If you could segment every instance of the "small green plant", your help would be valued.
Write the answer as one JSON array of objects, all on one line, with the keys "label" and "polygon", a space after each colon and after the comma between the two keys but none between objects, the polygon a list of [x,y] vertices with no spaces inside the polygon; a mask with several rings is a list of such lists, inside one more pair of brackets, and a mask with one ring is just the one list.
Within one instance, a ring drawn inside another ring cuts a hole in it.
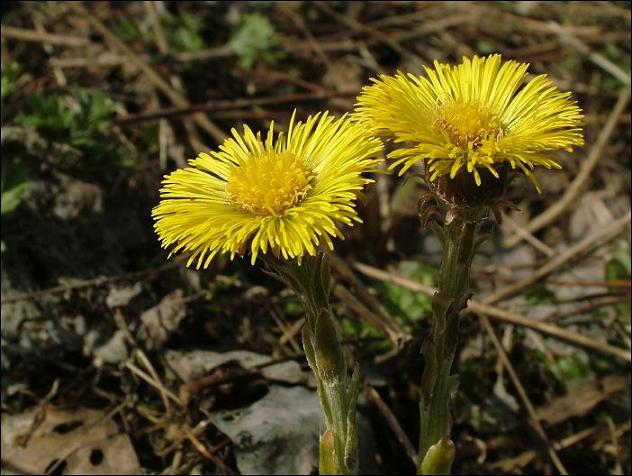
[{"label": "small green plant", "polygon": [[0,182],[1,196],[1,216],[11,212],[17,208],[21,202],[21,198],[24,192],[28,189],[29,183],[28,177],[24,168],[20,166],[9,163],[3,160]]},{"label": "small green plant", "polygon": [[523,295],[526,301],[529,306],[535,306],[543,304],[557,304],[559,301],[556,296],[555,293],[543,286],[540,285],[529,288],[523,291]]},{"label": "small green plant", "polygon": [[177,16],[171,16],[165,17],[162,21],[166,31],[167,40],[170,48],[173,52],[193,52],[198,51],[204,48],[205,44],[203,39],[199,32],[201,25],[200,19],[190,15],[184,14]]},{"label": "small green plant", "polygon": [[[432,312],[431,297],[412,291],[394,283],[385,283],[382,288],[385,296],[388,307],[393,312],[395,319],[399,321],[408,332],[413,332],[414,322],[419,320],[426,316],[430,316]],[[415,281],[428,286],[434,286],[436,283],[436,269],[419,262],[413,261],[401,261],[398,267],[398,273],[406,276]]]},{"label": "small green plant", "polygon": [[481,40],[476,42],[475,47],[476,51],[480,54],[485,55],[493,53],[495,49],[491,44],[484,40]]},{"label": "small green plant", "polygon": [[559,356],[557,359],[557,365],[567,379],[579,379],[586,378],[589,372],[589,366],[580,356],[575,353],[568,356]]},{"label": "small green plant", "polygon": [[251,69],[257,60],[261,59],[269,64],[273,64],[282,58],[283,53],[280,49],[280,44],[273,27],[265,16],[258,13],[251,13],[253,14],[244,15],[233,31],[229,40],[228,45],[232,52],[239,57],[241,67],[247,70]]},{"label": "small green plant", "polygon": [[1,79],[1,97],[2,101],[10,95],[13,91],[15,82],[18,77],[20,73],[20,68],[18,64],[14,62],[9,66],[5,68],[2,68]]},{"label": "small green plant", "polygon": [[131,158],[128,152],[122,148],[111,132],[112,124],[115,114],[115,105],[109,98],[100,92],[90,93],[83,90],[74,90],[70,98],[62,96],[50,96],[40,92],[27,96],[25,103],[24,112],[16,117],[15,121],[18,125],[35,128],[42,136],[51,141],[67,144],[83,152],[87,160],[93,163],[108,164],[126,166],[130,164]]},{"label": "small green plant", "polygon": [[114,30],[118,37],[125,42],[130,43],[138,40],[143,36],[135,21],[128,19],[123,19],[114,25]]},{"label": "small green plant", "polygon": [[[30,184],[26,171],[21,165],[3,159],[1,163],[0,188],[1,196],[1,215],[3,216],[12,212],[20,205],[23,194],[26,192]],[[0,252],[4,253],[7,248],[4,241],[0,241]]]},{"label": "small green plant", "polygon": [[[622,248],[617,248],[612,257],[608,261],[605,266],[605,273],[606,281],[615,281],[630,280],[631,274],[631,270],[630,253]],[[616,311],[619,316],[629,318],[632,312],[631,300],[628,296],[624,301],[615,306]]]}]

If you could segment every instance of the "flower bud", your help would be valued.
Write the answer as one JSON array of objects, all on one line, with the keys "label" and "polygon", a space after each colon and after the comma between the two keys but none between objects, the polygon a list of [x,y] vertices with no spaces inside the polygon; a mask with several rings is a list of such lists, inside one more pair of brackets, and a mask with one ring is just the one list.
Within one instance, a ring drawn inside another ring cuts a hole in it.
[{"label": "flower bud", "polygon": [[442,438],[434,445],[429,448],[423,460],[421,467],[421,474],[442,474],[449,475],[455,454],[455,445],[447,435]]},{"label": "flower bud", "polygon": [[342,353],[337,334],[330,312],[326,309],[321,309],[316,322],[314,337],[314,354],[317,368],[323,381],[327,383],[343,377],[346,371],[345,362]]},{"label": "flower bud", "polygon": [[426,180],[432,190],[443,200],[449,204],[459,207],[469,207],[492,206],[498,202],[504,195],[508,186],[509,182],[510,171],[507,166],[497,167],[498,177],[494,176],[488,169],[483,168],[478,170],[481,182],[478,186],[473,174],[464,170],[460,171],[453,179],[448,174],[437,177],[432,183],[427,176]]},{"label": "flower bud", "polygon": [[335,454],[335,446],[334,433],[327,429],[322,435],[320,439],[320,451],[319,474],[341,474],[337,470]]}]

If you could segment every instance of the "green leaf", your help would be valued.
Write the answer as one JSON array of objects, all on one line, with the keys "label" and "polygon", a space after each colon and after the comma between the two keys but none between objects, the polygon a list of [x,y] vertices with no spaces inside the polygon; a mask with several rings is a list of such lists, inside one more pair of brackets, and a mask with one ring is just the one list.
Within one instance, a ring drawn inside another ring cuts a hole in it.
[{"label": "green leaf", "polygon": [[[629,280],[631,273],[630,253],[623,248],[617,248],[610,259],[607,262],[605,266],[605,273],[606,281],[614,281]],[[632,307],[630,297],[614,307],[619,316],[629,318],[631,313]]]},{"label": "green leaf", "polygon": [[629,252],[622,248],[617,248],[606,264],[605,274],[607,281],[612,281],[628,279],[630,278],[631,270],[630,256]]},{"label": "green leaf", "polygon": [[26,96],[25,100],[24,113],[18,115],[15,119],[16,123],[24,127],[31,127],[35,128],[43,135],[51,140],[63,142],[67,140],[68,136],[67,132],[71,126],[73,121],[73,113],[63,101],[60,96],[48,96],[41,92]]},{"label": "green leaf", "polygon": [[166,17],[163,20],[170,49],[175,52],[196,52],[206,47],[205,43],[199,32],[201,25],[200,19],[188,14]]},{"label": "green leaf", "polygon": [[1,197],[1,214],[3,215],[16,209],[21,202],[21,198],[23,194],[27,189],[30,183],[24,168],[11,162],[2,161],[2,171],[0,183]]},{"label": "green leaf", "polygon": [[127,43],[133,42],[138,40],[142,37],[141,32],[137,25],[133,20],[129,19],[123,19],[114,25],[113,29],[117,36],[123,41]]},{"label": "green leaf", "polygon": [[487,42],[483,40],[476,42],[475,46],[476,50],[479,54],[486,55],[493,53],[496,51],[494,47],[490,44]]},{"label": "green leaf", "polygon": [[16,186],[9,189],[5,191],[3,189],[1,196],[1,214],[3,215],[12,211],[18,207],[21,202],[21,197],[23,193],[27,190],[29,183],[27,182]]},{"label": "green leaf", "polygon": [[280,50],[280,45],[273,27],[266,17],[258,13],[253,13],[244,16],[232,32],[228,45],[231,51],[239,57],[241,67],[247,70],[252,68],[257,60],[261,59],[269,64],[273,64],[282,58],[283,54]]},{"label": "green leaf", "polygon": [[30,95],[25,100],[24,112],[16,117],[15,121],[18,125],[35,128],[44,137],[50,141],[55,142],[65,143],[81,151],[86,159],[95,164],[106,165],[127,166],[131,164],[132,158],[129,152],[122,148],[118,140],[112,133],[112,125],[116,112],[115,104],[104,94],[100,92],[90,92],[76,88],[72,93],[71,99],[63,96],[49,96],[42,92]]},{"label": "green leaf", "polygon": [[87,135],[105,131],[110,128],[116,113],[116,109],[114,104],[107,96],[100,92],[88,93],[83,90],[74,90],[73,95],[79,107],[79,111],[74,117],[71,126],[74,131],[84,131]]},{"label": "green leaf", "polygon": [[1,76],[1,99],[3,100],[10,95],[13,91],[15,81],[19,77],[20,69],[19,65],[14,62],[9,66],[2,69]]},{"label": "green leaf", "polygon": [[[408,331],[412,331],[412,324],[416,321],[432,313],[432,298],[423,294],[414,292],[394,283],[385,283],[381,287],[385,296],[388,307],[393,312],[394,316]],[[403,261],[399,263],[397,272],[410,278],[415,281],[428,286],[434,286],[436,282],[436,269],[433,268],[417,261]]]},{"label": "green leaf", "polygon": [[537,286],[526,289],[523,294],[526,301],[529,306],[535,306],[541,304],[554,304],[558,303],[558,299],[555,295],[555,293],[546,288],[542,286]]},{"label": "green leaf", "polygon": [[576,379],[586,378],[589,370],[587,364],[580,359],[574,355],[569,356],[562,356],[557,358],[557,363],[559,367],[567,378]]}]

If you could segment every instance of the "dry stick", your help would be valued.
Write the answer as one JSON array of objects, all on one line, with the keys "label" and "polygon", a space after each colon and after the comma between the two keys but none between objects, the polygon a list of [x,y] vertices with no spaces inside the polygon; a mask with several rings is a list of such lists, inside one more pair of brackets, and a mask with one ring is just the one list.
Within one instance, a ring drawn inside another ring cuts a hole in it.
[{"label": "dry stick", "polygon": [[530,244],[539,251],[545,254],[546,256],[551,257],[555,255],[555,251],[547,245],[530,233],[508,216],[503,216],[503,223],[505,223]]},{"label": "dry stick", "polygon": [[[532,450],[526,450],[516,457],[509,458],[489,464],[490,469],[498,471],[505,469],[508,462],[520,461],[520,464],[514,464],[511,469],[517,466],[522,467],[531,462],[536,457],[536,452]],[[582,430],[559,441],[553,443],[553,447],[557,450],[561,450],[566,449],[587,438],[593,435],[598,431],[598,427],[594,427]]]},{"label": "dry stick", "polygon": [[[147,63],[136,53],[123,42],[105,26],[102,22],[89,12],[79,3],[68,4],[84,17],[94,29],[98,31],[112,46],[126,55],[131,61],[146,77],[151,82],[171,100],[174,105],[181,107],[188,107],[189,103],[185,97],[179,93],[172,87]],[[226,133],[222,130],[203,114],[195,114],[194,119],[199,126],[208,133],[220,144],[226,137]]]},{"label": "dry stick", "polygon": [[482,302],[486,304],[492,304],[505,299],[517,293],[526,287],[536,283],[566,264],[573,259],[579,258],[589,253],[594,249],[602,244],[611,240],[623,232],[629,227],[631,219],[631,213],[628,214],[616,220],[607,227],[601,231],[593,234],[576,244],[570,247],[556,257],[547,262],[528,277],[515,282],[488,296]]},{"label": "dry stick", "polygon": [[610,281],[590,280],[549,280],[549,284],[562,286],[566,285],[571,286],[594,286],[612,288],[619,288],[630,289],[632,284],[631,280],[614,280]]},{"label": "dry stick", "polygon": [[294,336],[300,332],[303,326],[304,322],[304,317],[301,317],[294,322],[288,327],[287,332],[282,335],[279,340],[280,343],[283,344],[289,340],[294,338]]},{"label": "dry stick", "polygon": [[537,414],[513,366],[509,360],[507,355],[492,326],[487,317],[481,315],[481,321],[492,341],[500,358],[508,372],[516,389],[532,420],[534,426],[538,435],[547,445],[548,453],[552,461],[560,473],[566,475],[568,472],[560,460],[555,450],[551,444],[537,416]]},{"label": "dry stick", "polygon": [[385,418],[388,425],[395,435],[414,465],[417,466],[418,456],[417,452],[404,432],[401,427],[395,416],[383,400],[379,393],[371,386],[367,384],[365,388],[367,394],[369,398],[375,405],[380,412]]},{"label": "dry stick", "polygon": [[[630,99],[630,85],[620,92],[618,101],[612,110],[607,121],[590,151],[586,160],[584,161],[578,174],[560,199],[542,213],[531,220],[526,227],[527,232],[534,233],[555,220],[571,206],[589,179],[601,156],[601,152],[609,140],[615,129],[618,122],[619,118],[624,111]],[[524,237],[519,234],[513,234],[505,240],[505,246],[512,247],[518,244]]]},{"label": "dry stick", "polygon": [[[470,13],[460,15],[456,15],[443,19],[430,22],[419,27],[412,31],[404,30],[400,33],[394,33],[390,36],[390,40],[398,42],[413,39],[422,36],[428,35],[466,23],[475,22],[476,18]],[[320,50],[324,52],[356,51],[365,44],[370,45],[377,43],[384,42],[380,32],[371,27],[373,34],[377,31],[379,38],[373,36],[362,42],[354,42],[347,39],[335,40],[323,40],[317,39]],[[223,58],[235,55],[227,45],[218,46],[194,52],[185,52],[174,55],[175,60],[184,62],[205,60]],[[306,53],[312,50],[312,45],[301,42],[287,40],[283,45],[285,51],[289,53]]]},{"label": "dry stick", "polygon": [[185,256],[180,256],[173,259],[172,261],[157,267],[144,270],[125,273],[113,276],[103,276],[87,280],[83,280],[77,283],[65,284],[6,298],[0,302],[4,304],[31,299],[46,295],[88,287],[101,285],[118,280],[139,278],[154,274],[157,274],[180,265],[188,258]]},{"label": "dry stick", "polygon": [[328,69],[332,66],[331,62],[313,35],[303,19],[302,16],[295,12],[291,6],[289,8],[285,7],[281,7],[282,11],[294,22],[305,36],[306,39],[311,48],[324,66]]},{"label": "dry stick", "polygon": [[608,354],[628,362],[632,361],[630,351],[607,343],[603,343],[582,335],[566,330],[554,325],[530,319],[521,315],[500,309],[486,304],[470,301],[467,306],[473,313],[494,318],[498,320],[527,327],[550,336],[578,346],[594,350],[604,354]]},{"label": "dry stick", "polygon": [[2,25],[0,31],[0,35],[3,37],[21,40],[23,41],[40,42],[51,44],[70,46],[83,46],[88,44],[89,40],[86,38],[52,34],[48,33]]},{"label": "dry stick", "polygon": [[355,97],[357,93],[343,92],[327,92],[324,91],[315,93],[302,93],[260,98],[243,98],[231,100],[227,100],[209,101],[205,103],[178,107],[165,108],[151,113],[132,115],[131,114],[114,122],[118,125],[123,126],[145,121],[157,120],[163,118],[170,118],[190,114],[193,112],[205,112],[223,110],[230,110],[255,106],[259,106],[274,105],[307,101],[321,100],[340,97],[342,98]]},{"label": "dry stick", "polygon": [[[42,45],[49,58],[48,57],[48,62],[51,66],[53,71],[53,75],[58,86],[61,87],[65,87],[67,83],[66,78],[61,68],[51,65],[51,58],[54,54],[54,49],[50,42],[45,41]],[[34,15],[33,22],[35,27],[38,32],[42,34],[46,34],[44,27],[38,19]]]},{"label": "dry stick", "polygon": [[[503,310],[493,306],[470,300],[468,304],[468,309],[475,313],[489,316],[502,321],[524,326],[575,345],[587,348],[631,362],[630,351],[606,343],[602,343],[590,338],[558,327],[554,325],[530,319],[518,314]],[[392,282],[412,291],[419,292],[431,296],[436,292],[435,288],[421,284],[404,277],[361,263],[355,263],[354,266],[363,274],[372,278],[387,282]]]},{"label": "dry stick", "polygon": [[327,14],[354,31],[365,33],[376,40],[387,45],[403,57],[407,57],[420,65],[424,63],[419,56],[404,48],[399,43],[383,33],[375,29],[347,16],[340,14],[330,7],[327,3],[320,1],[314,3],[314,5]]},{"label": "dry stick", "polygon": [[295,340],[293,334],[289,337],[291,330],[287,322],[283,319],[282,314],[278,309],[276,305],[273,305],[270,314],[277,325],[281,332],[281,336],[279,337],[278,341],[281,346],[285,345],[288,341],[290,345],[295,353],[300,353],[301,349],[299,345]]},{"label": "dry stick", "polygon": [[[463,24],[475,22],[476,17],[471,13],[456,15],[424,24],[412,30],[404,30],[391,34],[390,39],[397,42],[411,40],[421,36],[425,36]],[[166,59],[172,59],[182,62],[205,61],[230,57],[236,55],[226,44],[193,52],[185,52],[173,54],[166,57],[162,55],[149,56],[145,55],[138,55],[146,62],[160,62]],[[69,57],[52,59],[50,64],[63,68],[74,68],[104,66],[118,66],[126,61],[121,57],[102,57],[96,58]],[[330,52],[355,51],[364,46],[382,42],[374,37],[370,37],[364,42],[355,42],[345,39],[333,41],[329,40],[321,41],[315,38],[322,53]],[[306,53],[313,49],[313,45],[295,41],[290,43],[289,39],[284,46],[284,50],[288,53]],[[39,38],[32,41],[43,41]],[[84,43],[90,42],[86,38]]]},{"label": "dry stick", "polygon": [[[149,1],[143,3],[151,24],[157,48],[162,55],[169,55],[169,47],[159,18],[155,1]],[[191,119],[187,118],[182,122],[188,134],[190,144],[193,150],[203,150],[206,148],[199,138],[194,124]],[[161,165],[166,163],[166,147],[162,147],[165,135],[165,128],[169,125],[164,119],[159,122],[159,130],[161,146],[160,163]],[[182,93],[184,89],[181,79],[177,74],[171,74],[169,78],[171,84],[176,91]]]},{"label": "dry stick", "polygon": [[156,1],[150,1],[143,4],[148,15],[156,44],[160,53],[165,55],[169,53],[169,47],[167,42],[165,36],[157,10]]},{"label": "dry stick", "polygon": [[400,347],[403,341],[402,338],[403,334],[396,333],[386,325],[382,319],[368,309],[364,304],[342,285],[338,284],[334,288],[333,294],[345,304],[349,309],[354,311],[361,319],[366,321],[380,330],[395,347]]},{"label": "dry stick", "polygon": [[124,363],[124,367],[143,380],[158,390],[161,395],[163,394],[168,397],[172,399],[178,406],[182,406],[181,400],[172,392],[168,389],[159,381],[157,381],[145,372],[140,369],[130,362],[128,361]]},{"label": "dry stick", "polygon": [[160,395],[163,401],[164,406],[167,413],[170,413],[171,408],[169,404],[169,400],[167,396],[162,390],[166,388],[155,369],[147,357],[141,349],[137,347],[135,354],[136,358],[140,361],[150,374],[155,381],[161,385],[158,387]]},{"label": "dry stick", "polygon": [[565,42],[573,47],[582,54],[586,55],[590,61],[621,81],[625,84],[630,84],[630,75],[623,70],[617,65],[602,55],[592,51],[590,47],[556,22],[552,21],[549,24],[550,30],[556,33],[562,42]]},{"label": "dry stick", "polygon": [[359,304],[364,308],[372,309],[371,313],[380,321],[379,328],[382,328],[396,348],[401,348],[404,342],[408,341],[411,337],[399,324],[376,297],[370,293],[364,284],[355,274],[346,261],[333,254],[331,261],[332,269],[343,279],[350,283],[354,290],[364,302]]}]

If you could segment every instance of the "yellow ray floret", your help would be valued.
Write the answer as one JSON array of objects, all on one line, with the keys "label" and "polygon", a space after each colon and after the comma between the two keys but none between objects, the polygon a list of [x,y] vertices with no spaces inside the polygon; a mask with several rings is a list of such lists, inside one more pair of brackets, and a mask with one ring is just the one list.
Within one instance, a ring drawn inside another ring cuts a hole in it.
[{"label": "yellow ray floret", "polygon": [[195,262],[197,268],[206,268],[217,253],[228,253],[231,258],[250,249],[253,265],[259,253],[273,252],[278,257],[300,260],[306,254],[314,255],[323,244],[333,249],[332,237],[343,237],[338,225],[361,221],[355,210],[355,200],[365,184],[373,181],[362,174],[378,170],[382,146],[380,141],[370,137],[365,127],[344,117],[336,119],[326,112],[308,117],[305,123],[295,123],[293,114],[286,136],[282,133],[275,138],[272,123],[264,142],[260,133],[254,134],[246,124],[241,135],[235,128],[216,152],[202,153],[185,168],[175,171],[164,178],[160,204],[153,209],[155,228],[164,248],[171,248],[171,253],[182,252],[191,254],[187,266]]},{"label": "yellow ray floret", "polygon": [[456,67],[434,61],[434,69],[426,68],[426,77],[398,72],[395,76],[381,75],[369,86],[365,86],[359,97],[354,117],[375,134],[394,138],[394,142],[406,144],[389,154],[389,158],[396,159],[390,168],[401,166],[400,175],[419,161],[425,161],[431,182],[439,176],[449,174],[452,179],[464,168],[474,175],[476,183],[480,185],[479,169],[486,168],[497,177],[497,166],[504,163],[521,170],[540,188],[532,172],[535,165],[542,165],[548,168],[561,168],[552,155],[555,150],[572,151],[572,147],[583,145],[581,110],[571,98],[569,92],[562,92],[543,74],[526,83],[528,64],[502,60],[500,54],[483,58],[463,58],[463,62]]}]

